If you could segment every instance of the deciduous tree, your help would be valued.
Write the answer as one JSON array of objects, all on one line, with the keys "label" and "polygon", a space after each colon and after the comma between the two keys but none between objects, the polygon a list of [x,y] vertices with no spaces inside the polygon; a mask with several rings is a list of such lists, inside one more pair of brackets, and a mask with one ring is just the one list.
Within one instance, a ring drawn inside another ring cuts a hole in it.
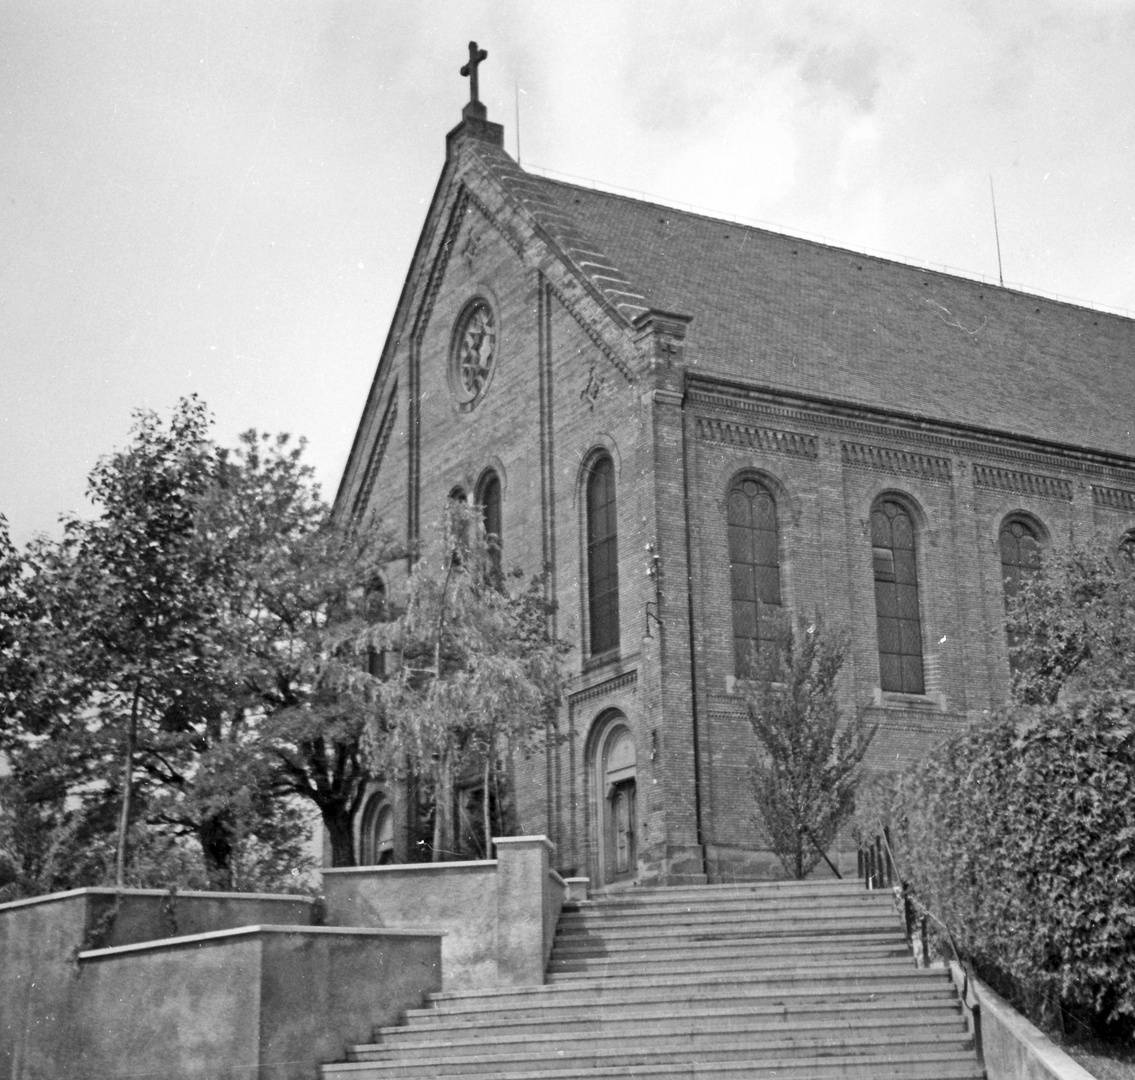
[{"label": "deciduous tree", "polygon": [[549,634],[550,607],[537,580],[520,589],[515,576],[502,583],[492,564],[479,509],[453,502],[439,528],[440,538],[430,555],[418,561],[407,579],[404,605],[391,622],[374,627],[363,636],[363,647],[384,650],[392,659],[393,674],[377,686],[378,705],[368,732],[372,758],[391,771],[407,767],[427,781],[434,794],[433,860],[443,860],[456,850],[453,814],[455,780],[475,768],[482,773],[483,850],[488,853],[492,828],[490,816],[491,793],[499,788],[499,771],[503,754],[528,753],[545,738],[550,714],[560,692],[560,644]]}]

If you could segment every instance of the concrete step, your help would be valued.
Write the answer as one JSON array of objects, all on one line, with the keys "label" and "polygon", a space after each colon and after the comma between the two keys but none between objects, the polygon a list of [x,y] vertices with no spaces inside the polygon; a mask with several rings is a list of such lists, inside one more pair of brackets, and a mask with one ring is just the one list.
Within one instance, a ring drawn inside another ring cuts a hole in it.
[{"label": "concrete step", "polygon": [[600,890],[591,894],[587,900],[578,902],[615,906],[623,904],[646,903],[657,905],[675,902],[712,901],[720,899],[777,896],[843,896],[847,897],[879,895],[889,890],[866,890],[860,880],[845,880],[797,881],[788,879],[776,881],[756,881],[714,885],[638,887],[606,891]]},{"label": "concrete step", "polygon": [[825,989],[772,995],[748,992],[752,988],[721,986],[694,998],[683,988],[659,988],[650,993],[638,992],[632,1000],[624,994],[584,996],[568,994],[565,987],[548,988],[552,993],[536,995],[524,1002],[508,1001],[497,1007],[477,999],[446,1003],[437,1007],[406,1011],[406,1021],[411,1024],[445,1025],[453,1022],[498,1023],[503,1019],[522,1021],[540,1020],[557,1021],[563,1018],[600,1015],[614,1021],[641,1015],[662,1015],[686,1009],[692,1014],[698,1010],[738,1010],[756,1014],[763,1010],[773,1010],[792,1016],[809,1007],[818,1010],[843,1009],[856,1010],[869,1006],[892,1008],[918,1006],[927,1008],[958,1007],[956,994],[952,987],[944,984],[886,993],[876,986],[837,992]]},{"label": "concrete step", "polygon": [[437,1000],[433,1008],[406,1011],[408,1021],[443,1024],[452,1019],[484,1017],[487,1023],[492,1014],[523,1018],[564,1013],[579,1007],[601,1007],[615,1016],[656,1007],[694,1002],[724,1008],[774,1004],[786,1010],[807,1003],[858,1005],[865,1001],[885,1001],[889,1003],[917,1000],[927,1004],[951,1003],[957,999],[953,989],[944,978],[938,982],[906,982],[894,987],[879,980],[850,981],[840,989],[818,982],[802,988],[787,980],[772,986],[730,979],[714,983],[668,983],[658,979],[654,985],[638,984],[631,998],[626,987],[608,988],[576,983],[551,984],[536,988],[532,994],[468,996]]},{"label": "concrete step", "polygon": [[692,1035],[656,1036],[649,1041],[600,1039],[583,1037],[573,1040],[548,1039],[515,1046],[501,1045],[490,1050],[483,1046],[440,1047],[435,1044],[409,1045],[395,1049],[354,1050],[350,1059],[384,1064],[397,1068],[424,1068],[428,1062],[439,1072],[465,1071],[472,1073],[524,1067],[534,1071],[553,1068],[566,1062],[582,1065],[647,1063],[658,1062],[751,1060],[774,1055],[783,1061],[835,1054],[845,1057],[885,1058],[889,1052],[912,1053],[968,1052],[971,1048],[960,1034],[933,1033],[919,1038],[903,1032],[878,1036],[873,1042],[849,1036],[804,1038],[774,1037],[740,1039]]},{"label": "concrete step", "polygon": [[726,894],[714,897],[691,897],[655,899],[645,897],[632,899],[585,901],[565,904],[563,911],[568,915],[583,915],[607,912],[629,912],[645,910],[664,915],[670,912],[693,909],[749,912],[775,908],[781,909],[804,908],[850,910],[892,909],[895,902],[891,891],[872,891],[859,890],[845,895],[795,891],[778,891]]},{"label": "concrete step", "polygon": [[694,1030],[772,1030],[795,1027],[840,1029],[873,1028],[916,1023],[951,1029],[963,1023],[959,1002],[942,991],[937,1000],[920,994],[881,1000],[874,995],[865,995],[862,1000],[810,1001],[757,1003],[747,999],[740,1004],[690,1002],[656,1003],[651,1007],[633,1002],[620,1011],[604,1006],[540,1010],[531,1018],[503,1012],[488,1023],[479,1013],[466,1020],[447,1014],[443,1020],[430,1010],[414,1017],[414,1024],[377,1028],[374,1040],[385,1042],[403,1038],[444,1037],[446,1033],[485,1041],[553,1032],[597,1031],[628,1035],[684,1030],[687,1025]]},{"label": "concrete step", "polygon": [[828,915],[778,915],[741,920],[696,914],[669,920],[654,919],[645,914],[616,921],[575,922],[562,919],[557,934],[564,942],[580,938],[608,939],[616,936],[621,939],[679,937],[695,933],[704,938],[728,939],[734,936],[815,936],[846,935],[858,933],[877,934],[889,931],[897,934],[894,915],[839,917]]},{"label": "concrete step", "polygon": [[435,1032],[413,1031],[352,1048],[351,1060],[392,1060],[410,1055],[421,1056],[483,1053],[488,1046],[495,1052],[519,1048],[527,1054],[574,1055],[596,1049],[637,1047],[651,1054],[667,1050],[731,1045],[765,1053],[780,1052],[802,1053],[810,1048],[827,1051],[840,1047],[857,1048],[855,1052],[884,1047],[967,1047],[969,1037],[959,1015],[954,1015],[950,1023],[924,1024],[915,1022],[851,1026],[826,1025],[821,1028],[800,1022],[775,1026],[734,1024],[727,1027],[693,1023],[687,1018],[676,1018],[669,1029],[629,1034],[624,1031],[581,1030],[518,1034],[496,1032],[488,1039],[481,1032],[444,1030]]},{"label": "concrete step", "polygon": [[477,1076],[482,1080],[596,1080],[619,1077],[662,1077],[694,1080],[746,1078],[764,1080],[945,1080],[981,1080],[983,1075],[972,1053],[947,1051],[895,1052],[884,1055],[822,1055],[785,1059],[781,1057],[723,1059],[692,1051],[686,1061],[655,1061],[604,1059],[581,1062],[543,1061],[514,1061],[511,1067],[500,1062],[462,1063],[433,1060],[394,1063],[374,1062],[346,1062],[323,1066],[323,1077],[359,1080],[376,1080],[380,1078],[423,1076],[442,1078]]},{"label": "concrete step", "polygon": [[579,973],[565,973],[546,976],[545,986],[559,987],[566,983],[589,990],[598,987],[606,991],[628,991],[657,986],[680,987],[697,991],[718,986],[752,986],[757,993],[769,993],[781,989],[802,990],[810,987],[835,990],[848,987],[869,986],[881,989],[916,988],[945,978],[944,974],[914,967],[913,962],[902,960],[840,964],[806,962],[806,958],[794,958],[775,965],[771,964],[740,970],[724,970],[702,967],[689,971],[630,970],[622,973],[600,974],[584,977]]},{"label": "concrete step", "polygon": [[874,933],[827,934],[818,938],[812,934],[789,934],[772,936],[756,933],[750,934],[739,928],[737,933],[726,936],[704,935],[695,925],[685,935],[671,935],[664,938],[636,937],[628,940],[618,936],[559,935],[554,941],[552,956],[637,954],[646,955],[654,952],[673,953],[676,949],[695,948],[709,955],[715,952],[731,955],[740,950],[751,950],[755,953],[844,949],[871,951],[877,949],[908,948],[902,934],[892,928]]},{"label": "concrete step", "polygon": [[852,954],[825,954],[817,956],[797,953],[769,955],[755,959],[751,956],[707,957],[695,953],[678,953],[672,956],[658,955],[645,958],[593,957],[584,959],[552,960],[547,969],[546,982],[560,982],[569,978],[594,978],[598,976],[647,976],[659,974],[683,974],[727,972],[764,974],[788,970],[799,973],[811,968],[833,969],[837,967],[858,970],[866,964],[875,969],[888,965],[897,970],[914,970],[914,960],[905,949],[891,954],[877,954],[866,958]]},{"label": "concrete step", "polygon": [[667,947],[652,942],[641,942],[635,947],[607,948],[600,946],[554,949],[549,960],[548,971],[567,970],[581,970],[584,965],[601,962],[650,965],[666,964],[673,961],[699,959],[711,964],[736,960],[743,960],[756,967],[777,963],[786,958],[795,958],[812,962],[828,961],[832,966],[840,966],[849,960],[860,962],[896,959],[911,960],[910,950],[903,941],[886,942],[857,947],[853,943],[837,942],[818,950],[803,948],[797,943],[784,944],[742,940],[736,943],[692,941]]}]

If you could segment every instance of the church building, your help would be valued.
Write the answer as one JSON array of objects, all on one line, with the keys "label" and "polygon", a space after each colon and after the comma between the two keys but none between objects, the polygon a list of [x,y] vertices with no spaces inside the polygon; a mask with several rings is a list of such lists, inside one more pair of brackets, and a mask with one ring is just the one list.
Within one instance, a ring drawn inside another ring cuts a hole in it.
[{"label": "church building", "polygon": [[[515,763],[515,794],[522,832],[550,837],[555,868],[603,884],[726,880],[774,872],[755,814],[748,772],[754,741],[737,683],[781,612],[822,616],[852,637],[841,683],[847,709],[866,707],[879,726],[869,760],[875,768],[897,768],[1008,698],[1005,593],[1046,546],[1105,536],[1118,546],[1135,526],[1135,320],[768,231],[528,174],[503,149],[503,127],[488,120],[476,92],[477,50],[471,50],[472,100],[447,138],[446,156],[336,499],[339,515],[375,515],[415,544],[458,491],[483,508],[488,531],[500,537],[503,564],[545,578],[557,606],[555,634],[569,643],[567,693],[543,755]],[[398,817],[378,792],[360,823],[363,863],[400,854]]]}]

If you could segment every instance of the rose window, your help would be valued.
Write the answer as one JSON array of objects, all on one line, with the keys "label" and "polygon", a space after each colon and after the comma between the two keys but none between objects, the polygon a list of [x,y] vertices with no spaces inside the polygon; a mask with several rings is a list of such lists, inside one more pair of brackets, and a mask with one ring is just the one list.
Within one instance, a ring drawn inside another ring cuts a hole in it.
[{"label": "rose window", "polygon": [[484,394],[490,380],[495,357],[496,329],[492,308],[485,301],[478,299],[468,306],[459,321],[455,335],[451,369],[453,390],[462,409],[472,408]]}]

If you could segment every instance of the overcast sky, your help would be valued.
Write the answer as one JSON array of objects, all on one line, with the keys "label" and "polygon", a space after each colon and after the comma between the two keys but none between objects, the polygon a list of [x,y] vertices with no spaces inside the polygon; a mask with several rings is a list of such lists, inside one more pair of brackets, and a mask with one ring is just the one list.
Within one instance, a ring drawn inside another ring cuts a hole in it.
[{"label": "overcast sky", "polygon": [[126,443],[133,408],[168,409],[193,391],[209,402],[225,444],[247,427],[304,434],[327,497],[333,495],[443,157],[445,132],[457,122],[469,89],[458,73],[472,37],[488,50],[480,87],[491,117],[506,126],[506,145],[527,167],[877,253],[998,279],[989,178],[995,187],[1006,283],[1130,313],[1135,307],[1135,2],[762,2],[618,0],[441,3],[375,0],[0,0],[0,505],[18,542],[55,527],[60,512],[82,509],[86,474],[98,456]]}]

